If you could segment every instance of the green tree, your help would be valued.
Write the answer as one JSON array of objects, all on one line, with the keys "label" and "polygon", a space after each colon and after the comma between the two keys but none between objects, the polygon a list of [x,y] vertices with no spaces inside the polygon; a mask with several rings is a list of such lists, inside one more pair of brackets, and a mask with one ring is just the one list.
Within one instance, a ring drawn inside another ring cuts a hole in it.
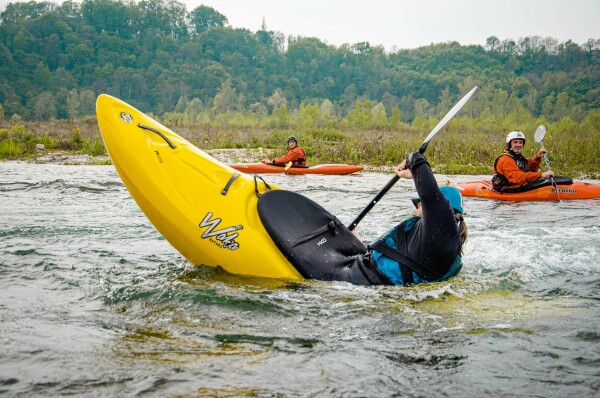
[{"label": "green tree", "polygon": [[532,115],[537,116],[539,113],[538,108],[539,110],[539,104],[538,106],[539,98],[538,92],[535,88],[531,88],[527,93],[524,98],[524,103],[527,109]]},{"label": "green tree", "polygon": [[50,89],[53,85],[52,74],[46,64],[42,62],[38,62],[33,72],[32,77],[32,83],[36,89],[41,91],[45,89]]},{"label": "green tree", "polygon": [[346,118],[350,127],[357,129],[363,129],[371,127],[371,112],[373,105],[370,100],[356,100],[354,108],[349,111]]},{"label": "green tree", "polygon": [[232,86],[231,79],[227,79],[227,80],[223,82],[220,88],[215,96],[213,104],[213,110],[217,113],[223,113],[235,110],[237,100],[237,96],[235,90]]},{"label": "green tree", "polygon": [[[287,37],[280,32],[267,31],[266,24],[257,32],[226,26],[227,18],[212,8],[200,5],[189,14],[180,0],[80,0],[68,0],[59,6],[53,3],[29,1],[8,4],[0,14],[0,100],[7,115],[18,114],[25,119],[35,117],[35,105],[41,93],[48,92],[54,96],[57,118],[70,117],[77,109],[71,89],[77,91],[82,108],[84,92],[108,93],[159,115],[186,107],[179,98],[197,98],[206,106],[199,118],[204,122],[211,115],[206,109],[221,108],[225,99],[224,84],[229,78],[236,97],[225,108],[242,112],[249,105],[253,115],[285,106],[288,123],[299,121],[301,108],[330,101],[335,116],[327,121],[321,116],[320,123],[340,127],[360,124],[366,128],[375,126],[371,111],[380,101],[388,112],[390,127],[396,106],[405,122],[414,120],[415,99],[426,100],[427,115],[439,116],[475,85],[482,87],[461,113],[484,121],[485,126],[498,125],[514,111],[524,110],[534,117],[562,118],[569,116],[575,123],[583,120],[588,113],[600,107],[600,78],[597,72],[600,61],[600,40],[591,39],[581,46],[571,41],[560,42],[554,38],[533,36],[514,39],[491,36],[481,45],[462,45],[456,42],[436,43],[416,49],[386,51],[367,42],[332,46],[317,38]],[[219,118],[221,123],[245,124],[244,117],[231,115]],[[355,103],[373,99],[363,119]],[[279,89],[281,98],[272,93]]]},{"label": "green tree", "polygon": [[422,98],[418,98],[414,103],[414,111],[415,117],[421,117],[426,119],[427,118],[432,115],[431,114],[431,105],[427,99]]},{"label": "green tree", "polygon": [[298,115],[299,118],[298,122],[301,128],[306,128],[313,127],[319,125],[321,120],[321,113],[318,104],[306,104],[302,103],[299,110]]},{"label": "green tree", "polygon": [[555,106],[555,99],[552,95],[548,95],[548,96],[544,98],[542,105],[542,114],[547,115],[548,119],[552,121],[554,121],[558,120],[555,116],[554,112]]},{"label": "green tree", "polygon": [[392,113],[390,117],[390,127],[395,130],[399,128],[401,124],[401,114],[400,110],[397,105],[392,108]]},{"label": "green tree", "polygon": [[80,106],[79,111],[82,116],[94,116],[96,113],[96,101],[97,97],[95,93],[91,90],[82,90],[79,94],[79,102]]},{"label": "green tree", "polygon": [[165,35],[177,38],[186,37],[188,33],[188,28],[186,20],[187,16],[186,8],[184,4],[176,0],[141,0],[138,4],[141,19],[140,28],[143,31],[154,32],[158,31]]},{"label": "green tree", "polygon": [[190,102],[186,96],[180,96],[179,100],[178,100],[174,110],[174,112],[184,113],[189,103]]},{"label": "green tree", "polygon": [[281,89],[277,88],[269,98],[267,102],[267,103],[269,107],[272,111],[278,108],[281,108],[286,106],[287,104],[287,100]]},{"label": "green tree", "polygon": [[495,36],[491,36],[486,39],[486,50],[491,51],[497,51],[500,46],[500,40]]},{"label": "green tree", "polygon": [[194,124],[199,122],[202,113],[204,109],[204,106],[202,102],[199,98],[193,98],[188,104],[185,110],[186,119],[190,124]]},{"label": "green tree", "polygon": [[322,102],[319,108],[321,116],[321,118],[326,126],[330,126],[330,125],[334,124],[337,119],[336,111],[333,103],[330,100],[326,99],[322,101]]},{"label": "green tree", "polygon": [[228,24],[228,20],[225,16],[214,9],[205,5],[201,5],[196,8],[190,13],[190,17],[192,25],[196,33],[199,34],[213,27],[223,27]]},{"label": "green tree", "polygon": [[452,100],[449,87],[445,87],[441,94],[440,93],[438,104],[436,108],[436,113],[438,117],[442,117],[450,110],[453,105],[453,100]]},{"label": "green tree", "polygon": [[83,19],[89,24],[88,26],[95,28],[96,32],[100,33],[104,32],[110,35],[114,35],[125,38],[134,36],[136,32],[136,25],[137,16],[133,7],[129,7],[121,1],[113,0],[83,0],[81,4],[81,11]]},{"label": "green tree", "polygon": [[7,4],[5,10],[0,13],[0,22],[4,24],[9,24],[18,25],[26,21],[35,19],[54,10],[56,6],[53,2],[45,1],[35,2],[37,1],[29,1],[27,2],[12,2]]},{"label": "green tree", "polygon": [[54,95],[50,92],[46,92],[48,91],[42,93],[36,98],[34,108],[34,115],[36,119],[43,120],[56,118],[57,111],[56,106],[56,101]]},{"label": "green tree", "polygon": [[67,112],[70,118],[77,118],[81,116],[80,111],[81,103],[80,105],[79,93],[75,88],[69,91],[67,98]]},{"label": "green tree", "polygon": [[271,127],[281,128],[284,129],[289,127],[290,123],[290,116],[287,111],[287,107],[284,105],[274,109],[271,116]]},{"label": "green tree", "polygon": [[387,115],[384,104],[379,101],[371,110],[371,125],[375,128],[382,129],[387,127],[388,123]]}]

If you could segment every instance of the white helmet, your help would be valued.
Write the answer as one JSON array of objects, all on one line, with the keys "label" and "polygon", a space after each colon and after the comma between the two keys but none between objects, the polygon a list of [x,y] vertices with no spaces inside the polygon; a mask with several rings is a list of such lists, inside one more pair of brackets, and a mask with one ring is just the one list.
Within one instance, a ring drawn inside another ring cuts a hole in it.
[{"label": "white helmet", "polygon": [[511,150],[510,149],[510,142],[514,139],[522,139],[525,145],[526,140],[525,135],[520,131],[511,131],[507,136],[506,141],[507,149]]}]

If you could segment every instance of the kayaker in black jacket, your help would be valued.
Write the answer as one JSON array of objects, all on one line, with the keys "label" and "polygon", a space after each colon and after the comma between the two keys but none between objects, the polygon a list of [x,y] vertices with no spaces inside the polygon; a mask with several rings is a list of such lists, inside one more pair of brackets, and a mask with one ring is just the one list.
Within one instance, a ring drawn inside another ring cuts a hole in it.
[{"label": "kayaker in black jacket", "polygon": [[396,226],[391,231],[367,246],[347,227],[340,222],[337,218],[315,202],[295,192],[284,190],[268,190],[259,197],[258,210],[261,221],[280,250],[304,278],[329,281],[342,281],[360,285],[401,285],[445,280],[457,274],[462,266],[461,251],[467,232],[462,215],[462,196],[456,188],[448,186],[439,187],[423,154],[414,152],[394,170],[400,178],[414,178],[421,208],[416,210],[417,214]]},{"label": "kayaker in black jacket", "polygon": [[463,218],[462,196],[457,188],[446,186],[438,187],[429,164],[424,156],[418,152],[414,152],[394,170],[400,178],[414,178],[420,204],[414,216],[406,220],[369,245],[371,253],[371,264],[393,284],[399,285],[447,280],[458,273],[462,266],[462,246],[467,236],[467,228]]}]

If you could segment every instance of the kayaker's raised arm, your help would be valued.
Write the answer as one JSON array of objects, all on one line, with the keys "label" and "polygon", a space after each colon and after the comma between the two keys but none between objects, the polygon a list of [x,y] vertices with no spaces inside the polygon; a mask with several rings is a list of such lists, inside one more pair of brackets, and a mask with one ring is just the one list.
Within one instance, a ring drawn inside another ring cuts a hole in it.
[{"label": "kayaker's raised arm", "polygon": [[463,217],[462,197],[458,189],[449,186],[439,187],[432,172],[431,167],[422,153],[415,152],[393,170],[401,178],[414,179],[418,197],[412,199],[416,209],[412,216],[369,245],[371,252],[371,267],[387,278],[389,283],[399,285],[445,280],[457,274],[462,266],[461,257],[462,245],[466,239],[467,232]]}]

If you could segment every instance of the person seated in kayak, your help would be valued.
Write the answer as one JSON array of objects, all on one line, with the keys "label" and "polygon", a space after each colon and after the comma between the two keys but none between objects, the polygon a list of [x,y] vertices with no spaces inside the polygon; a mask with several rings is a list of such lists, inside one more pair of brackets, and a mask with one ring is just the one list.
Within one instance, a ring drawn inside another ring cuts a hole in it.
[{"label": "person seated in kayak", "polygon": [[285,155],[271,160],[267,158],[263,159],[263,163],[270,164],[278,166],[284,166],[291,162],[292,162],[291,167],[306,166],[306,153],[302,148],[298,146],[298,139],[294,136],[290,136],[287,138],[287,142],[289,149]]},{"label": "person seated in kayak", "polygon": [[500,192],[523,187],[530,183],[539,179],[554,176],[553,171],[539,172],[540,165],[543,158],[546,153],[546,149],[542,147],[535,156],[530,159],[526,158],[521,154],[526,142],[525,135],[520,131],[512,131],[507,135],[506,142],[506,147],[501,155],[494,161],[493,171],[494,175],[492,181],[494,189]]},{"label": "person seated in kayak", "polygon": [[414,179],[418,197],[413,199],[416,209],[411,217],[394,227],[387,233],[369,245],[371,265],[392,284],[401,285],[442,281],[458,274],[462,266],[462,248],[467,236],[467,227],[463,218],[462,196],[457,188],[446,186],[439,187],[429,164],[424,156],[418,152],[414,152],[394,170],[400,178]]}]

